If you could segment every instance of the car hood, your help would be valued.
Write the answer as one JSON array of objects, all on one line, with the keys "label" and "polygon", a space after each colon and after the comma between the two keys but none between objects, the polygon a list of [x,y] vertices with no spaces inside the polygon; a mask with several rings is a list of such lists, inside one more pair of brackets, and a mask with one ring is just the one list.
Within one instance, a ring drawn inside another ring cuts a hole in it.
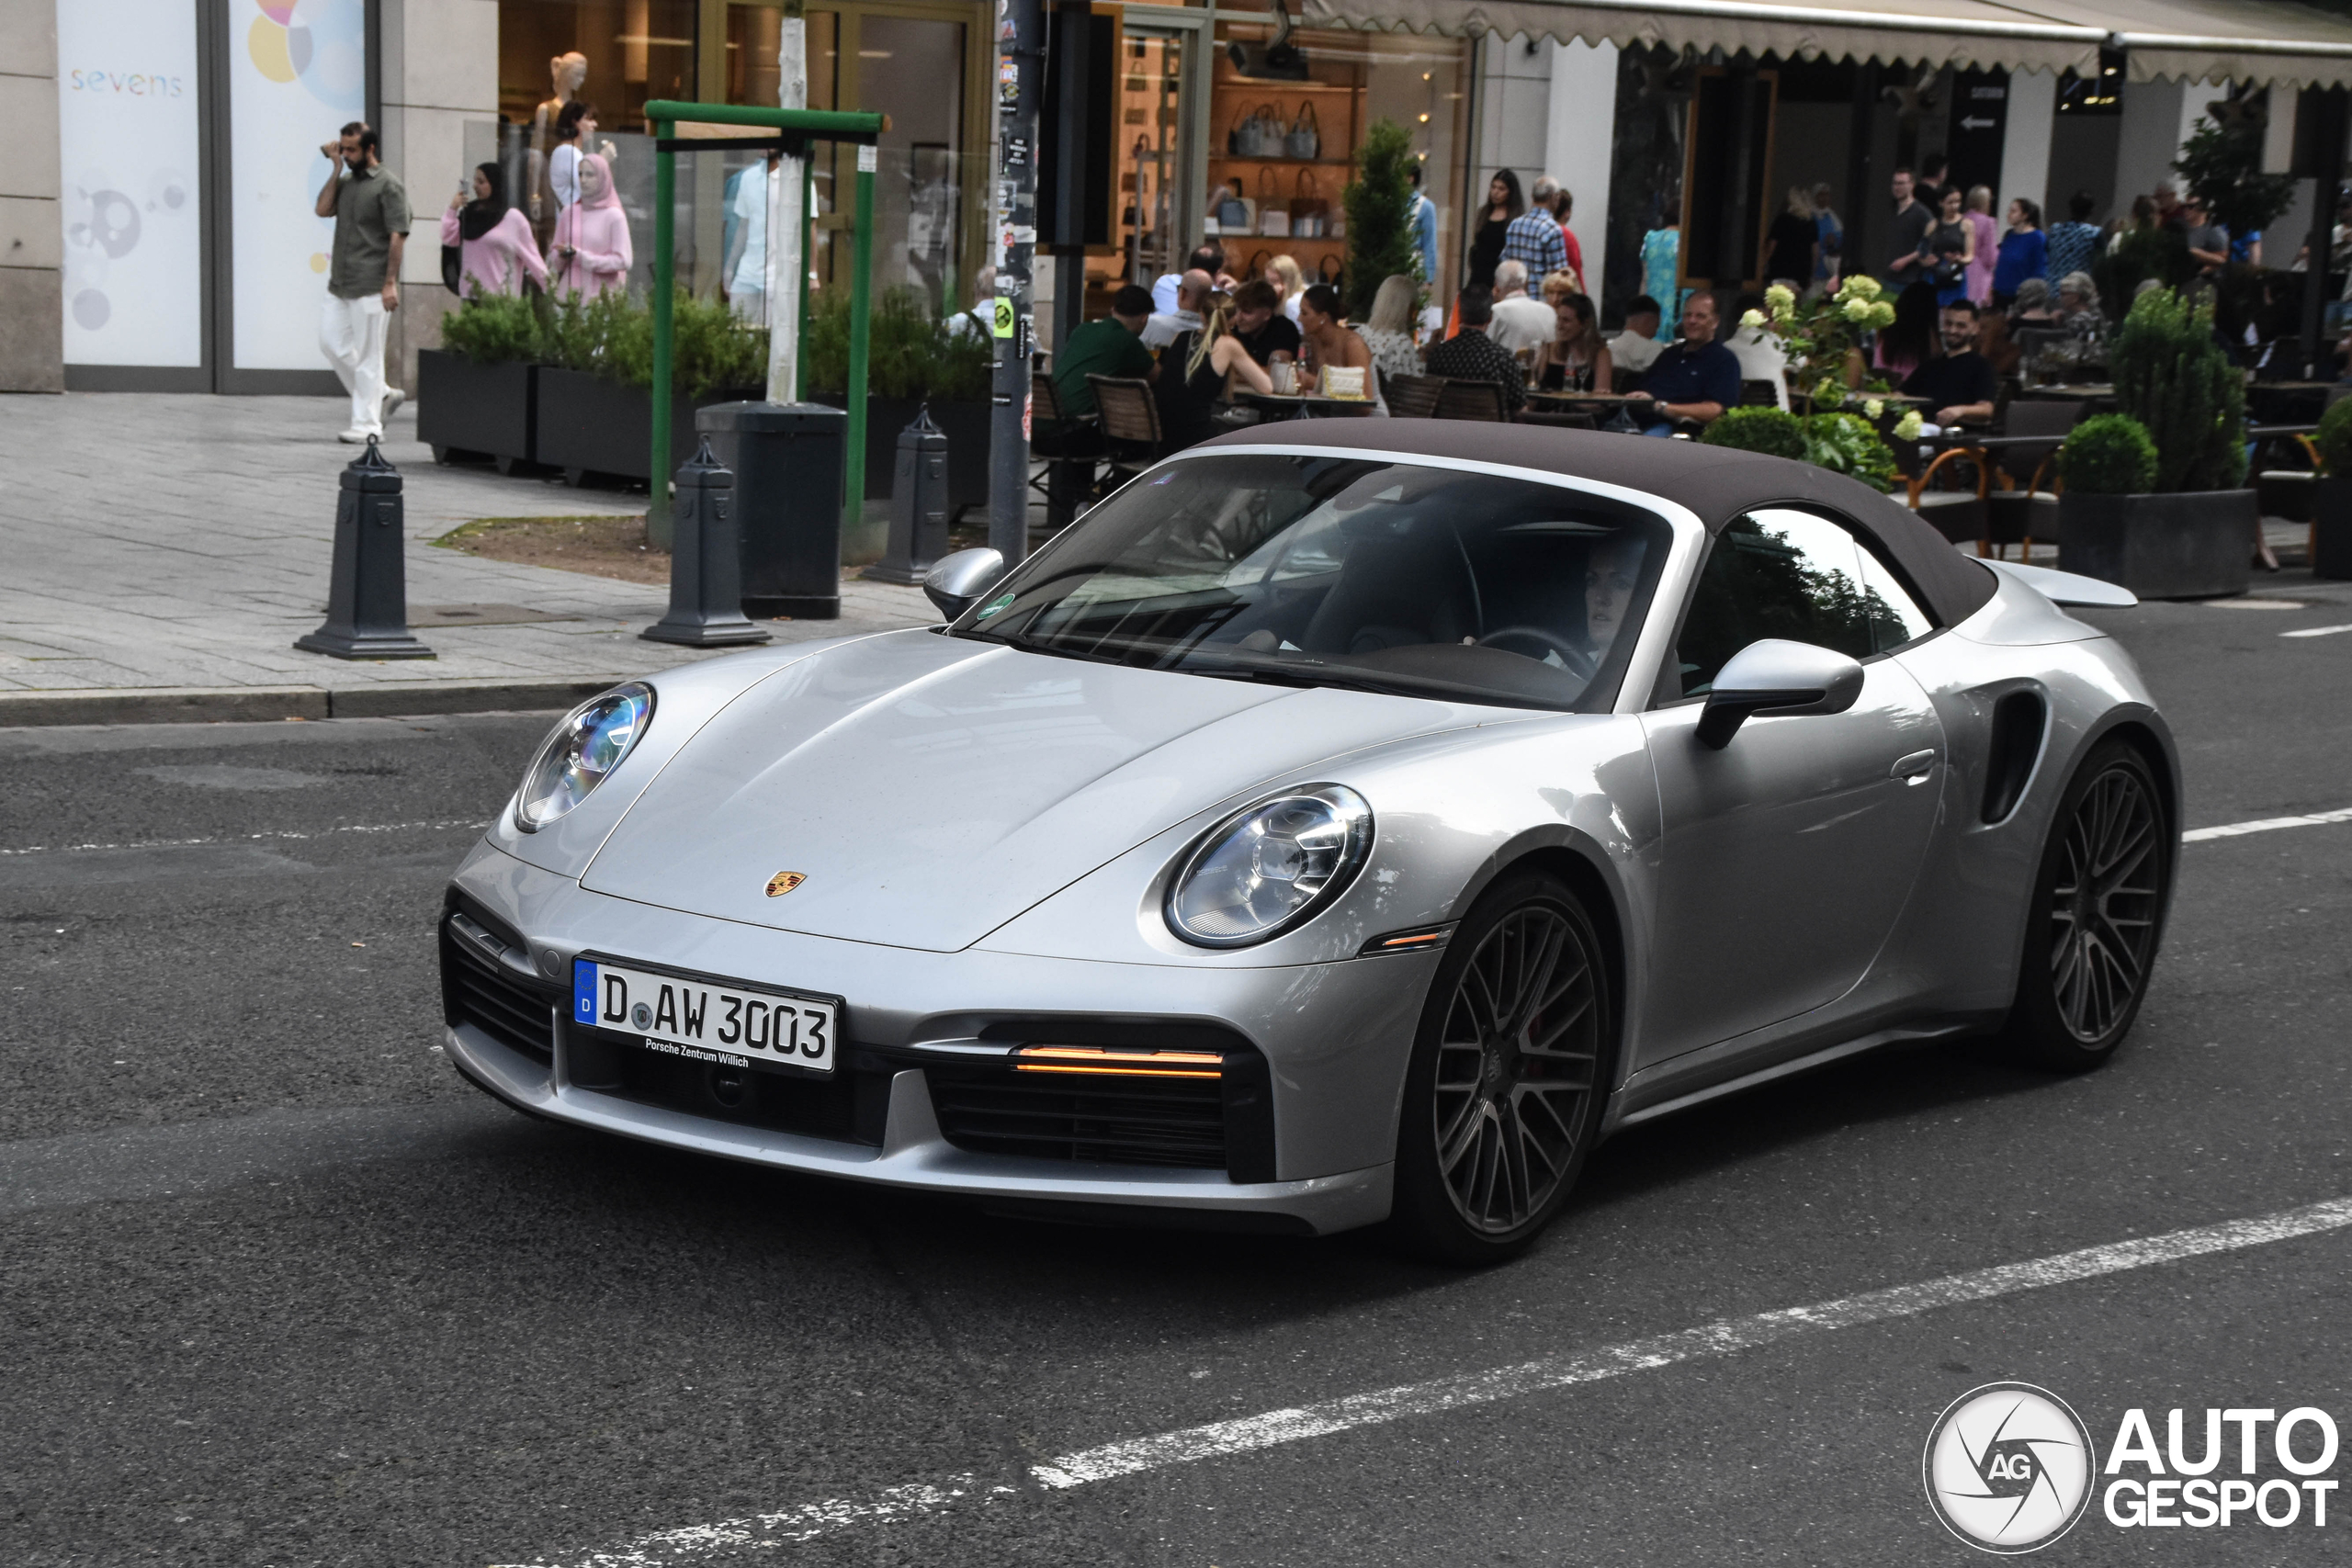
[{"label": "car hood", "polygon": [[[680,750],[618,824],[581,879],[583,888],[633,900],[797,932],[938,951],[958,950],[1139,842],[1253,785],[1346,751],[1411,735],[1505,718],[1492,710],[1357,692],[1271,687],[1040,655],[911,630],[849,643],[785,668],[740,695]],[[775,897],[766,890],[780,872],[803,879]]]}]

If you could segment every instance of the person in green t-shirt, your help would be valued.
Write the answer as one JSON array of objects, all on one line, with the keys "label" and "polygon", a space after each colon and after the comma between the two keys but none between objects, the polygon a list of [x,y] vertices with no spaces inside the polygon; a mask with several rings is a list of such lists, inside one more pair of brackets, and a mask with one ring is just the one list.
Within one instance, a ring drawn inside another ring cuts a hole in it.
[{"label": "person in green t-shirt", "polygon": [[1140,336],[1154,309],[1149,290],[1131,284],[1121,288],[1114,298],[1111,316],[1079,326],[1056,354],[1052,374],[1059,407],[1066,417],[1073,419],[1096,412],[1096,399],[1086,377],[1155,379],[1158,369],[1151,352],[1143,345]]}]

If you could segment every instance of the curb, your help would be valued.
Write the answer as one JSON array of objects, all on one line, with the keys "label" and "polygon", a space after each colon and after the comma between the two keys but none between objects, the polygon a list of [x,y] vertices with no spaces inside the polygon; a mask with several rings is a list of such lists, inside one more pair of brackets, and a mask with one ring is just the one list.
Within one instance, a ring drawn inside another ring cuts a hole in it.
[{"label": "curb", "polygon": [[86,689],[0,694],[0,728],[168,723],[203,723],[425,716],[506,711],[565,710],[629,677],[616,675],[523,680],[493,679],[404,683],[393,682],[334,688],[313,686],[200,688]]}]

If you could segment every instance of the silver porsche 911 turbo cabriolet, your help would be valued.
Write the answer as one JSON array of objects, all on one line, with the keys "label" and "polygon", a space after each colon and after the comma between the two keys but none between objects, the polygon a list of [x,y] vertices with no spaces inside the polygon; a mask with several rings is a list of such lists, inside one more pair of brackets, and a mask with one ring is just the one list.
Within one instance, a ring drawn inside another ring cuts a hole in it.
[{"label": "silver porsche 911 turbo cabriolet", "polygon": [[2103,583],[1966,558],[1893,501],[1813,466],[1690,445],[1512,426],[1401,420],[1295,423],[1224,437],[1159,463],[1008,575],[986,550],[943,561],[930,582],[949,625],[741,652],[614,688],[563,719],[449,889],[441,935],[448,1055],[475,1085],[531,1113],[690,1150],[1071,1217],[1324,1233],[1385,1221],[1419,1252],[1475,1263],[1521,1249],[1561,1206],[1595,1143],[1612,1130],[1885,1043],[1998,1032],[2023,1055],[2061,1072],[2098,1065],[2132,1027],[2159,942],[2177,848],[2174,743],[2126,653],[2059,604],[2131,602]]}]

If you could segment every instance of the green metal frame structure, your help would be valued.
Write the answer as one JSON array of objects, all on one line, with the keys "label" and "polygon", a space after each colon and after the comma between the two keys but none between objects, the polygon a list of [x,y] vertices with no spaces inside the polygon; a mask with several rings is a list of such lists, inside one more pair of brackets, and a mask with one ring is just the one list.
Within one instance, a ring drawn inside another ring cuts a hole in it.
[{"label": "green metal frame structure", "polygon": [[[649,505],[667,517],[673,436],[675,157],[679,152],[718,152],[739,147],[769,148],[779,144],[802,156],[810,174],[803,192],[802,256],[797,297],[800,320],[798,371],[804,385],[807,373],[808,236],[813,226],[813,162],[805,158],[808,143],[820,140],[861,144],[856,174],[848,380],[846,391],[845,525],[861,514],[865,492],[865,434],[875,155],[864,150],[876,146],[886,121],[882,114],[650,100],[642,107],[655,145],[655,222],[650,468],[655,479]],[[738,141],[675,138],[680,122],[747,127],[775,132],[775,137]]]}]

